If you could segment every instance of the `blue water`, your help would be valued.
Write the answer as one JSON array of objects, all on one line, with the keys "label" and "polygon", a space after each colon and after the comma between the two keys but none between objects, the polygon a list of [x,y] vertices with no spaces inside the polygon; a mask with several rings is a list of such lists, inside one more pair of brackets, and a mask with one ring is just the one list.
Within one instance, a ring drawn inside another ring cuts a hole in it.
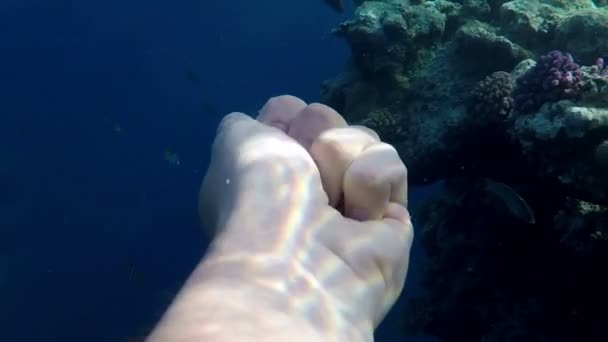
[{"label": "blue water", "polygon": [[[238,110],[254,114],[268,97],[285,93],[297,95],[308,101],[319,100],[320,81],[339,75],[350,52],[343,42],[328,35],[329,30],[345,18],[335,14],[319,0],[265,1],[233,0],[179,1],[3,0],[0,11],[0,341],[124,341],[148,332],[203,252],[205,245],[196,214],[196,197],[216,125],[225,113]],[[378,341],[401,340],[397,314],[380,329]],[[167,149],[179,155],[180,166],[167,162],[163,155]]]}]

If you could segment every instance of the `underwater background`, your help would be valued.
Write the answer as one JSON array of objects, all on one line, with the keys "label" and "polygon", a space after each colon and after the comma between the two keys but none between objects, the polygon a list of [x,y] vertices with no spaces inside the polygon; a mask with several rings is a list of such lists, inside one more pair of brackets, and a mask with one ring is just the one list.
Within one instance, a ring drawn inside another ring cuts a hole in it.
[{"label": "underwater background", "polygon": [[3,0],[0,9],[0,341],[141,341],[157,321],[206,248],[196,211],[198,189],[208,162],[210,146],[219,120],[233,110],[255,115],[268,98],[286,93],[332,106],[350,122],[369,126],[397,149],[408,168],[410,203],[416,234],[405,292],[376,333],[376,341],[608,341],[608,278],[604,269],[608,261],[608,64],[608,0],[270,0],[140,1]]},{"label": "underwater background", "polygon": [[229,111],[243,111],[254,115],[268,97],[287,93],[295,94],[309,102],[319,99],[321,81],[341,71],[349,50],[343,42],[327,33],[344,18],[317,1],[159,1],[40,1],[6,0],[0,6],[0,181],[0,341],[133,341],[149,332],[201,255],[205,246],[196,211],[196,197],[217,123]]}]

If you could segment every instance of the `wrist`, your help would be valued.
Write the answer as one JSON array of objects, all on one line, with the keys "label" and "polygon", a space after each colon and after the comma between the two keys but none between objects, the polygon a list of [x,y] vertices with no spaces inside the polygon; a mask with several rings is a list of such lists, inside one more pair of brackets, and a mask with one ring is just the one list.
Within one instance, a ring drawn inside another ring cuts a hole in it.
[{"label": "wrist", "polygon": [[[283,341],[300,342],[316,341],[323,342],[368,342],[373,340],[372,329],[363,330],[350,324],[335,312],[321,312],[329,307],[316,299],[302,298],[295,294],[284,291],[265,275],[257,276],[249,272],[238,275],[238,271],[249,267],[217,263],[213,265],[206,260],[198,266],[147,342],[175,341],[192,341],[237,342],[257,340],[267,342]],[[227,266],[230,272],[220,272],[216,267]],[[326,316],[322,322],[317,319],[320,314]]]},{"label": "wrist", "polygon": [[224,279],[206,279],[201,282],[190,279],[173,303],[151,336],[146,340],[150,342],[168,342],[172,341],[197,342],[205,341],[222,342],[265,341],[269,342],[290,340],[294,342],[317,341],[326,341],[320,333],[314,329],[305,321],[296,316],[291,315],[286,309],[283,303],[272,291],[245,283],[236,284]]},{"label": "wrist", "polygon": [[[219,298],[239,298],[239,308],[232,308],[237,316],[248,316],[241,318],[246,321],[257,321],[259,326],[265,325],[258,320],[270,317],[284,317],[291,321],[289,328],[319,335],[318,341],[334,341],[365,342],[373,340],[373,322],[359,314],[365,311],[355,305],[357,301],[353,298],[346,298],[346,301],[338,299],[332,290],[325,288],[324,280],[319,278],[319,273],[308,265],[303,264],[301,259],[312,259],[310,252],[317,250],[319,246],[301,246],[291,248],[291,255],[276,252],[276,250],[266,251],[244,248],[232,248],[241,244],[233,241],[228,229],[216,238],[208,253],[191,276],[185,288],[195,292],[215,292]],[[324,265],[333,264],[328,255],[324,256]],[[268,331],[268,336],[276,336],[272,332]],[[269,331],[275,328],[267,326]],[[320,257],[317,252],[314,258]],[[339,259],[332,255],[331,259]],[[311,339],[301,339],[306,342]]]},{"label": "wrist", "polygon": [[[289,329],[300,329],[319,334],[318,341],[341,341],[364,342],[373,340],[373,325],[370,319],[362,319],[360,314],[365,311],[358,307],[356,299],[349,296],[340,302],[332,289],[325,288],[324,281],[320,276],[319,268],[324,265],[335,265],[342,262],[335,256],[313,242],[311,246],[307,246],[304,239],[291,240],[290,247],[277,248],[278,242],[270,243],[266,234],[251,234],[245,237],[242,229],[231,229],[227,227],[216,236],[205,257],[192,274],[185,286],[183,292],[197,293],[216,293],[218,298],[228,298],[243,297],[239,302],[240,307],[232,307],[235,316],[250,315],[243,321],[257,321],[265,317],[284,317],[294,322],[295,326]],[[267,326],[268,331],[275,328]],[[292,236],[297,232],[290,231]],[[355,318],[352,312],[358,313]],[[281,234],[269,234],[275,236]]]}]

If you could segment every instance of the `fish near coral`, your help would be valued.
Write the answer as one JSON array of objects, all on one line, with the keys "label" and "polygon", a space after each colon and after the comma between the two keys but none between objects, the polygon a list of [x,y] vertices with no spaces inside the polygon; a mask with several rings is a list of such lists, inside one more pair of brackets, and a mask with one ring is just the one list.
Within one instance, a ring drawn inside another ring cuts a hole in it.
[{"label": "fish near coral", "polygon": [[596,146],[594,154],[594,159],[597,165],[601,166],[602,167],[608,167],[608,140],[605,140]]},{"label": "fish near coral", "polygon": [[511,214],[521,220],[530,224],[534,224],[536,220],[532,209],[526,201],[512,188],[502,183],[489,179],[484,179],[484,187],[487,192],[497,197],[504,204]]},{"label": "fish near coral", "polygon": [[343,13],[345,9],[344,6],[344,2],[341,0],[325,0],[326,5],[327,4],[335,10],[340,13]]}]

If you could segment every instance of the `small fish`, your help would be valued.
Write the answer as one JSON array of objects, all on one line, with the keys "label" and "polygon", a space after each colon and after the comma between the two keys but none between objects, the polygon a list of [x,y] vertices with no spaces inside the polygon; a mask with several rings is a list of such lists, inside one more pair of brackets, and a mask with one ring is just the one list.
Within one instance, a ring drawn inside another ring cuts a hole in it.
[{"label": "small fish", "polygon": [[164,160],[175,166],[179,166],[180,164],[180,162],[179,155],[168,148],[167,147],[164,151]]},{"label": "small fish", "polygon": [[489,179],[484,179],[485,190],[500,199],[514,216],[530,224],[535,224],[535,219],[534,214],[532,209],[524,199],[512,188],[505,184]]},{"label": "small fish", "polygon": [[118,134],[122,133],[123,129],[121,125],[118,123],[116,123],[113,125],[113,129],[114,133]]},{"label": "small fish", "polygon": [[130,264],[128,270],[128,277],[131,282],[136,283],[140,283],[142,278],[142,275],[134,264]]},{"label": "small fish", "polygon": [[326,5],[327,4],[335,10],[340,13],[344,13],[345,7],[344,9],[344,4],[342,0],[325,0]]}]

